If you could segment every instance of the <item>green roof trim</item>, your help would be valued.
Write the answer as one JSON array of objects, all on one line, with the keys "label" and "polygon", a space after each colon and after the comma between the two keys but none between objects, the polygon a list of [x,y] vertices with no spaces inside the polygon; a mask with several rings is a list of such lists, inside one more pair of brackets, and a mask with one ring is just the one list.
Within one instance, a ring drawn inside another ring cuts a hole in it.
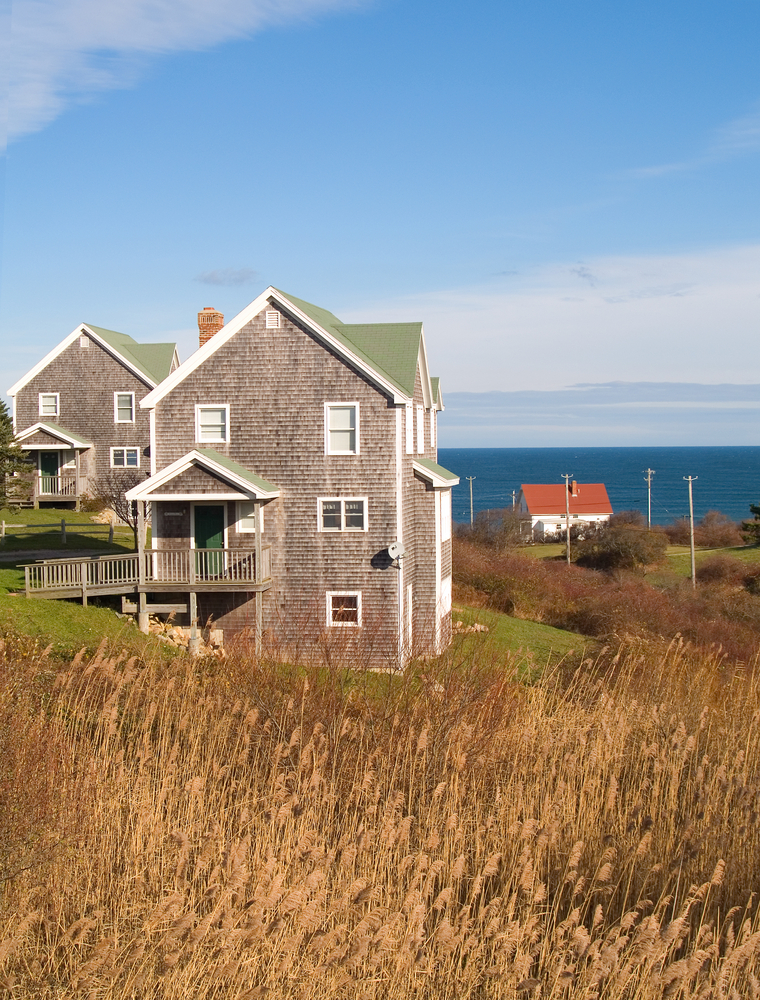
[{"label": "green roof trim", "polygon": [[196,451],[249,483],[259,490],[266,493],[278,493],[280,488],[259,476],[225,456],[211,449],[197,448]]},{"label": "green roof trim", "polygon": [[413,397],[414,393],[423,323],[357,324],[344,324],[329,311],[276,289],[284,298],[333,336],[344,347],[360,358],[366,365],[408,397]]},{"label": "green roof trim", "polygon": [[152,382],[158,384],[170,373],[172,361],[176,347],[175,343],[155,343],[141,344],[128,335],[86,323],[85,325],[128,361]]},{"label": "green roof trim", "polygon": [[442,480],[449,482],[453,485],[459,482],[460,477],[456,474],[446,469],[435,462],[429,459],[418,457],[413,458],[413,464],[418,465],[429,472],[434,476]]},{"label": "green roof trim", "polygon": [[39,428],[42,429],[56,437],[60,437],[61,434],[70,439],[77,445],[83,447],[92,447],[92,442],[69,430],[60,425],[40,422]]}]

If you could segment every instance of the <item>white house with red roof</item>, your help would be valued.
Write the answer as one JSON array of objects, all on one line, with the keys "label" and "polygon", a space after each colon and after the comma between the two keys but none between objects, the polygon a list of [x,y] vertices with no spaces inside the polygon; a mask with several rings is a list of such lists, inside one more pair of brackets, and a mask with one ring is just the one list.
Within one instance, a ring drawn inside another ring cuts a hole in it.
[{"label": "white house with red roof", "polygon": [[568,507],[571,525],[594,524],[608,520],[613,512],[604,483],[579,483],[574,480],[566,484],[522,484],[516,507],[520,513],[531,518],[531,527],[534,534],[553,534],[564,532]]}]

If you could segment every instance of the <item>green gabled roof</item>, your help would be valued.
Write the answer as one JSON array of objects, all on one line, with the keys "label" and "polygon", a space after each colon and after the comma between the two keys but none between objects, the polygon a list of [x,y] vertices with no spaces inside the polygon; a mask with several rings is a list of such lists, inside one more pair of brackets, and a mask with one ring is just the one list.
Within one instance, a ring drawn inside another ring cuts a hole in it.
[{"label": "green gabled roof", "polygon": [[421,466],[432,474],[444,480],[451,481],[458,481],[460,477],[456,474],[446,469],[435,462],[429,459],[415,456],[414,463]]},{"label": "green gabled roof", "polygon": [[141,344],[128,335],[89,324],[84,324],[154,383],[158,384],[170,373],[172,360],[176,345],[172,343]]},{"label": "green gabled roof", "polygon": [[415,383],[422,331],[422,323],[361,324],[344,324],[329,311],[276,289],[292,304],[338,340],[343,346],[356,355],[378,374],[386,379],[408,396],[414,396]]},{"label": "green gabled roof", "polygon": [[258,489],[264,492],[270,493],[279,491],[279,487],[271,483],[223,455],[211,449],[197,448],[196,451],[200,454],[205,456],[219,465],[243,479]]},{"label": "green gabled roof", "polygon": [[70,439],[77,444],[83,447],[91,447],[92,443],[78,434],[69,430],[58,424],[52,424],[44,422],[40,422],[39,426],[47,432],[57,437],[61,434]]}]

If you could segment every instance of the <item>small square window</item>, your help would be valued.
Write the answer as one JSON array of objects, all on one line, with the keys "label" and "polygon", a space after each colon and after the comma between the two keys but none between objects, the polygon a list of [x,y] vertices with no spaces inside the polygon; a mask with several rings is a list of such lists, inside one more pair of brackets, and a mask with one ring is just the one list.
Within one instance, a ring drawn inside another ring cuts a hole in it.
[{"label": "small square window", "polygon": [[39,393],[39,415],[47,417],[57,417],[59,414],[59,393]]},{"label": "small square window", "polygon": [[279,329],[280,325],[280,313],[276,311],[266,311],[266,329]]},{"label": "small square window", "polygon": [[359,453],[359,436],[358,431],[359,403],[326,403],[325,407],[326,453],[347,455]]},{"label": "small square window", "polygon": [[327,625],[341,627],[361,627],[361,592],[328,592],[327,597]]},{"label": "small square window", "polygon": [[134,393],[130,392],[114,393],[114,419],[116,423],[134,423]]},{"label": "small square window", "polygon": [[367,498],[319,498],[318,502],[319,510],[319,531],[367,531],[366,515],[367,505]]},{"label": "small square window", "polygon": [[200,443],[206,442],[217,443],[226,443],[229,439],[229,405],[208,406],[202,405],[196,405],[196,441]]},{"label": "small square window", "polygon": [[111,468],[128,468],[135,469],[139,468],[139,448],[125,447],[127,448],[111,448]]}]

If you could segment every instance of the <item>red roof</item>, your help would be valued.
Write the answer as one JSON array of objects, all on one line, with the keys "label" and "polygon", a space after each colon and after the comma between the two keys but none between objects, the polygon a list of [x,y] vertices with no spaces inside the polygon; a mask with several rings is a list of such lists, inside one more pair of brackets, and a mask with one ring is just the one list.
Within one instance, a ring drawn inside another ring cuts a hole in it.
[{"label": "red roof", "polygon": [[[566,509],[566,490],[570,492],[563,482],[559,484],[523,484],[521,488],[524,499],[531,516],[564,514]],[[569,508],[571,514],[584,515],[613,514],[604,483],[575,483],[575,495],[569,494]]]}]

